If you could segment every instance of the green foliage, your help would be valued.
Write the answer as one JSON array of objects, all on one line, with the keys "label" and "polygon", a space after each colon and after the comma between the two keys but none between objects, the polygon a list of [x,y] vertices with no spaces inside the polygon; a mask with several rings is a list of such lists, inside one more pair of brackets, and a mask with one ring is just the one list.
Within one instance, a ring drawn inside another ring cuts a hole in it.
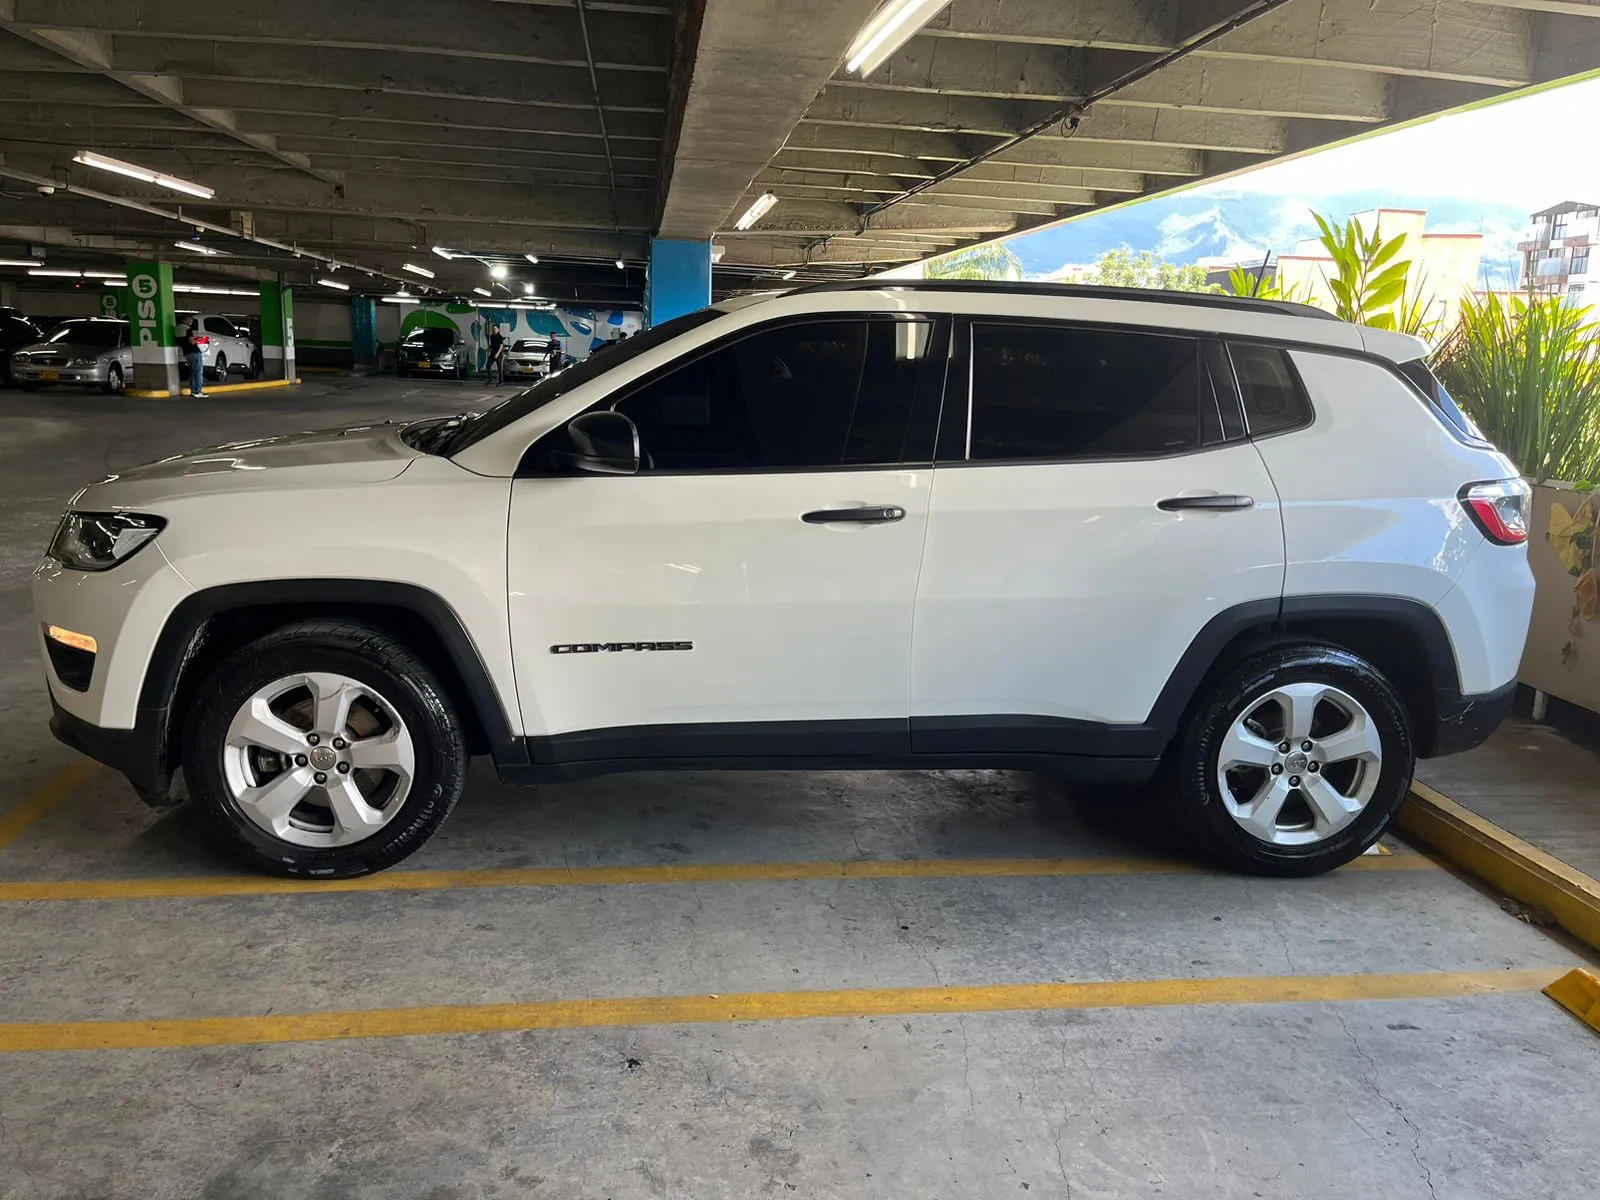
[{"label": "green foliage", "polygon": [[1333,259],[1333,274],[1327,279],[1335,302],[1334,313],[1341,319],[1375,328],[1393,330],[1399,327],[1393,308],[1406,296],[1410,260],[1397,258],[1406,241],[1406,234],[1384,240],[1376,229],[1369,235],[1353,220],[1341,226],[1313,211],[1312,215],[1321,232],[1319,240]]},{"label": "green foliage", "polygon": [[925,269],[925,277],[931,279],[992,280],[1020,279],[1023,273],[1022,264],[1018,256],[1002,243],[996,242],[963,250],[929,262]]},{"label": "green foliage", "polygon": [[1266,277],[1265,271],[1235,266],[1230,272],[1226,291],[1232,295],[1312,304],[1312,297],[1305,289],[1298,287],[1283,289],[1275,279]]},{"label": "green foliage", "polygon": [[1092,269],[1084,274],[1081,281],[1086,284],[1115,287],[1146,288],[1192,292],[1220,292],[1220,288],[1207,282],[1205,269],[1198,265],[1183,266],[1158,260],[1152,251],[1135,252],[1125,247],[1108,251]]},{"label": "green foliage", "polygon": [[1458,403],[1490,439],[1535,481],[1600,478],[1600,326],[1585,324],[1586,310],[1567,305],[1561,297],[1532,295],[1505,300],[1492,293],[1481,300],[1469,300],[1462,310],[1460,323],[1435,355],[1435,370]]}]

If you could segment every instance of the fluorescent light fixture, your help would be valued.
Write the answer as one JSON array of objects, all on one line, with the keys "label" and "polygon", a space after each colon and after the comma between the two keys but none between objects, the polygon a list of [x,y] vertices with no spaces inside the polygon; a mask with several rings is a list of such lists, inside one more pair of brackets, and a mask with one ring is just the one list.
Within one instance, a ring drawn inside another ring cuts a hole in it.
[{"label": "fluorescent light fixture", "polygon": [[343,291],[350,291],[350,285],[334,280],[325,278],[317,279],[317,283],[322,286]]},{"label": "fluorescent light fixture", "polygon": [[426,268],[409,263],[405,263],[401,266],[403,270],[425,278],[431,279],[435,278],[435,272]]},{"label": "fluorescent light fixture", "polygon": [[779,274],[782,279],[787,281],[792,280],[796,277],[797,271],[793,269],[789,269],[781,272]]},{"label": "fluorescent light fixture", "polygon": [[34,267],[38,265],[41,260],[35,259],[0,259],[0,267]]},{"label": "fluorescent light fixture", "polygon": [[255,290],[198,284],[183,284],[175,283],[172,288],[174,293],[185,294],[198,294],[244,296],[258,296],[259,292]]},{"label": "fluorescent light fixture", "polygon": [[393,295],[391,296],[384,296],[380,298],[382,302],[398,304],[415,304],[419,302],[416,299],[408,295]]},{"label": "fluorescent light fixture", "polygon": [[537,265],[539,260],[537,255],[530,253],[525,253],[524,256],[527,261],[532,264]]},{"label": "fluorescent light fixture", "polygon": [[30,276],[43,277],[86,278],[123,278],[126,271],[111,269],[67,269],[32,267],[27,272]]},{"label": "fluorescent light fixture", "polygon": [[735,222],[735,229],[743,231],[749,229],[777,203],[777,197],[772,192],[764,192],[755,200]]},{"label": "fluorescent light fixture", "polygon": [[492,278],[498,280],[502,280],[506,278],[508,274],[508,268],[502,263],[495,263],[490,268],[489,273]]},{"label": "fluorescent light fixture", "polygon": [[441,246],[435,245],[431,248],[433,253],[447,260],[453,260],[456,256],[452,252]]},{"label": "fluorescent light fixture", "polygon": [[530,282],[523,283],[523,291],[525,295],[533,295],[535,291],[535,285]]},{"label": "fluorescent light fixture", "polygon": [[225,252],[218,249],[195,242],[181,240],[174,243],[175,247],[206,256],[227,256]]},{"label": "fluorescent light fixture", "polygon": [[621,259],[616,259],[615,264],[616,268],[620,270],[625,269],[625,262]]},{"label": "fluorescent light fixture", "polygon": [[88,166],[109,171],[186,194],[210,200],[215,194],[213,189],[130,163],[89,151],[83,151],[74,156],[73,161]]},{"label": "fluorescent light fixture", "polygon": [[481,287],[475,287],[471,290],[477,294],[485,297],[489,297],[493,294],[489,290]]},{"label": "fluorescent light fixture", "polygon": [[857,72],[864,78],[876,69],[899,49],[935,15],[949,4],[951,0],[888,0],[859,32],[847,51],[846,72]]}]

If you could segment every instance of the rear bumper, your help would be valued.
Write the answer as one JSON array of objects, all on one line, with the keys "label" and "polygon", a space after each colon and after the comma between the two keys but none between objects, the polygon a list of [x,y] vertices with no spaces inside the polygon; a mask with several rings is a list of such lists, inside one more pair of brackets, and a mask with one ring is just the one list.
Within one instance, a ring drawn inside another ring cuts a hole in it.
[{"label": "rear bumper", "polygon": [[1431,740],[1418,748],[1423,757],[1436,757],[1463,752],[1482,744],[1499,727],[1511,710],[1517,686],[1514,680],[1504,686],[1491,692],[1467,695],[1448,688],[1435,690],[1435,724]]}]

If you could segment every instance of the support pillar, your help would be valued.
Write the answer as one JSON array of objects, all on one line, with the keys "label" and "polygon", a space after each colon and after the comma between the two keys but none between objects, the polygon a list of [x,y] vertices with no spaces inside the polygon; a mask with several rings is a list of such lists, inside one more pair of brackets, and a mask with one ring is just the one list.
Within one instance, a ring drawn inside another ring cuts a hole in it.
[{"label": "support pillar", "polygon": [[129,319],[133,357],[133,388],[170,395],[176,394],[179,386],[179,353],[177,348],[171,263],[129,262],[127,266],[128,289],[131,300]]},{"label": "support pillar", "polygon": [[369,297],[355,297],[351,299],[351,311],[353,366],[355,370],[376,370],[377,359],[376,301]]},{"label": "support pillar", "polygon": [[645,323],[650,326],[708,306],[711,301],[711,242],[652,238],[646,284]]},{"label": "support pillar", "polygon": [[296,377],[293,325],[293,308],[292,287],[283,283],[280,276],[279,282],[263,282],[260,286],[262,376],[267,379],[287,379],[293,381]]}]

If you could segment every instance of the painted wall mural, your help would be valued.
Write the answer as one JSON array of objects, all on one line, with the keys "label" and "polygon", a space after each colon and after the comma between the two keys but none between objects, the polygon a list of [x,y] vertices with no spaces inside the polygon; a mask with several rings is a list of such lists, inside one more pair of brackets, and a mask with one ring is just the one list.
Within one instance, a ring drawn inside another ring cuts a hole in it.
[{"label": "painted wall mural", "polygon": [[487,360],[488,327],[497,323],[508,341],[524,338],[548,339],[552,334],[558,338],[568,359],[585,360],[594,349],[623,335],[634,336],[644,327],[641,312],[579,308],[527,309],[472,305],[452,300],[425,300],[403,310],[400,327],[401,339],[419,327],[456,327],[468,344],[481,370]]}]

